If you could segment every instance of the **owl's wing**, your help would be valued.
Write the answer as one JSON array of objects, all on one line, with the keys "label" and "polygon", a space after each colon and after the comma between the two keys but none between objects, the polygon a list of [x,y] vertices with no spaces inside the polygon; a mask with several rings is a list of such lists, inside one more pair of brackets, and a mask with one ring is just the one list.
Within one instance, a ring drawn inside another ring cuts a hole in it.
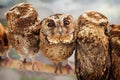
[{"label": "owl's wing", "polygon": [[87,75],[92,73],[93,75],[94,73],[93,77],[96,74],[100,75],[104,73],[103,72],[106,74],[107,73],[103,70],[107,70],[107,65],[109,61],[108,58],[109,60],[108,51],[108,39],[105,34],[100,34],[102,33],[99,29],[93,28],[87,29],[89,28],[86,28],[84,29],[78,33],[79,37],[78,35],[77,44],[78,45],[77,48],[76,59],[77,63],[76,64],[76,69],[77,67],[76,71],[79,75],[79,77],[81,72],[82,74],[82,72],[86,74],[84,76],[88,77],[87,76]]}]

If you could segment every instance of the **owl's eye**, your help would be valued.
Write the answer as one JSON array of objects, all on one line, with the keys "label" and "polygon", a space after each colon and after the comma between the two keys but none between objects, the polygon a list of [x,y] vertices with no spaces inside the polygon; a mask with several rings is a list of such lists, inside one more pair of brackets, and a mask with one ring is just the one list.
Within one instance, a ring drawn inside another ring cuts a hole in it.
[{"label": "owl's eye", "polygon": [[55,27],[55,24],[53,20],[49,20],[47,26],[50,27]]},{"label": "owl's eye", "polygon": [[70,20],[69,22],[68,18],[64,18],[63,23],[64,21],[64,25],[69,25],[70,24]]}]

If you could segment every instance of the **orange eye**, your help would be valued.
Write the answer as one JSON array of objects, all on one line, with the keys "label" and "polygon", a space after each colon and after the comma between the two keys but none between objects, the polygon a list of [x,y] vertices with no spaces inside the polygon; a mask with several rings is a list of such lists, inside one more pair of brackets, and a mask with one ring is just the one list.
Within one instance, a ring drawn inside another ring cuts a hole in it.
[{"label": "orange eye", "polygon": [[55,27],[55,24],[53,20],[49,20],[47,26],[50,27]]},{"label": "orange eye", "polygon": [[64,25],[69,25],[70,24],[70,20],[69,22],[68,18],[64,18],[63,23],[64,21]]}]

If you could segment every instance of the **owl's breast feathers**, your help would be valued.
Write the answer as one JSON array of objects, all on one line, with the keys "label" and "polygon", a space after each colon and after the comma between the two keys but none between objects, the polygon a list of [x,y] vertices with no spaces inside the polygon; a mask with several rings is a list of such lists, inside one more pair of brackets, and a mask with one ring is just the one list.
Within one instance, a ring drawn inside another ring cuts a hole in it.
[{"label": "owl's breast feathers", "polygon": [[66,59],[71,56],[76,46],[76,43],[75,42],[69,43],[61,43],[53,44],[52,42],[52,44],[46,39],[46,35],[45,37],[41,32],[40,34],[40,51],[47,57],[51,60],[56,63],[57,61],[57,63],[62,61]]},{"label": "owl's breast feathers", "polygon": [[18,54],[27,55],[25,56],[30,55],[34,55],[38,53],[39,49],[39,40],[38,35],[36,38],[36,36],[32,34],[26,35],[18,35],[11,32],[10,33],[10,40],[9,41],[13,48],[15,48],[17,50]]}]

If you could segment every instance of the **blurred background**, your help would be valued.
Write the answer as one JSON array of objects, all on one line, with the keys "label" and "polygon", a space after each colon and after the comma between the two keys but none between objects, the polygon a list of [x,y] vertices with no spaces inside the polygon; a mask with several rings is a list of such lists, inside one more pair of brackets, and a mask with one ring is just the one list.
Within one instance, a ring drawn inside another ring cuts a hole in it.
[{"label": "blurred background", "polygon": [[[42,20],[43,18],[48,16],[52,14],[59,13],[65,13],[72,14],[75,19],[77,19],[79,15],[80,15],[86,11],[96,11],[100,12],[106,16],[108,17],[110,23],[113,24],[111,23],[119,24],[120,22],[120,4],[120,0],[0,0],[0,21],[3,25],[7,26],[7,22],[5,16],[5,12],[10,9],[13,5],[23,2],[25,2],[29,3],[36,9],[39,14],[40,19]],[[27,71],[23,72],[20,72],[16,70],[12,70],[6,69],[1,71],[0,72],[0,80],[63,80],[76,80],[75,76],[73,75],[62,75],[56,76],[55,74],[43,73],[31,72]],[[44,63],[49,64],[53,64],[48,59],[40,54],[37,58],[39,60]],[[10,50],[9,55],[13,58],[19,58],[19,57],[16,53],[14,49],[11,49],[11,52]],[[74,54],[68,59],[70,63],[74,65]],[[11,75],[8,74],[11,73]],[[7,78],[4,77],[8,76],[7,77]],[[9,78],[10,76],[11,78],[11,79]],[[13,54],[14,52],[14,56]]]},{"label": "blurred background", "polygon": [[120,11],[120,0],[0,0],[0,21],[4,23],[6,23],[5,17],[4,14],[9,8],[15,4],[22,2],[26,2],[32,4],[32,6],[34,6],[38,12],[41,19],[42,19],[47,16],[55,13],[67,13],[71,14],[76,18],[81,14],[85,12],[85,11],[89,11],[93,10],[98,11],[102,13],[106,16],[107,16],[110,22],[111,23],[115,23],[119,24],[120,22],[120,13],[119,15]]}]

